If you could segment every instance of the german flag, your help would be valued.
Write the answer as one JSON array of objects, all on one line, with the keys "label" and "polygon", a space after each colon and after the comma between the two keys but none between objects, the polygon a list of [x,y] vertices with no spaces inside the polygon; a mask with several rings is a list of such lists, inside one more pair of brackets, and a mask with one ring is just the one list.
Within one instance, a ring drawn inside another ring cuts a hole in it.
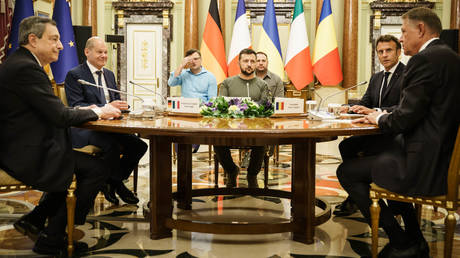
[{"label": "german flag", "polygon": [[227,77],[227,68],[224,42],[221,27],[220,20],[217,3],[217,0],[211,0],[207,17],[200,49],[202,56],[202,64],[204,68],[212,73],[216,78],[218,85]]}]

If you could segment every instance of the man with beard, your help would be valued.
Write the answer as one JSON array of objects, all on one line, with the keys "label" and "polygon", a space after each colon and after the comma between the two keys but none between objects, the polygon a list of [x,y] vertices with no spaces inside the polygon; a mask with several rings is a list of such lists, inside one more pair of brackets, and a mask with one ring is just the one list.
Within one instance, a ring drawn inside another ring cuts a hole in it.
[{"label": "man with beard", "polygon": [[[181,64],[177,67],[175,71],[171,72],[168,82],[168,86],[173,87],[181,85],[181,96],[185,98],[198,98],[204,102],[208,102],[212,98],[216,97],[217,93],[217,84],[215,76],[210,72],[205,69],[202,65],[201,51],[192,48],[186,51],[185,56]],[[193,153],[198,152],[200,145],[198,144],[193,144]]]},{"label": "man with beard", "polygon": [[[268,101],[268,88],[266,82],[255,76],[256,58],[256,52],[251,49],[243,49],[239,54],[239,64],[241,72],[240,74],[226,79],[221,83],[219,94],[220,96],[237,97],[250,97],[253,101],[260,102]],[[217,157],[227,174],[227,187],[231,188],[236,186],[236,179],[240,169],[233,161],[230,151],[230,147],[226,146],[214,146]],[[265,148],[264,146],[252,146],[250,161],[247,171],[248,188],[258,188],[257,177],[262,165]]]},{"label": "man with beard", "polygon": [[263,52],[260,51],[255,54],[257,54],[256,63],[256,76],[261,79],[268,83],[267,84],[269,92],[271,98],[280,97],[284,97],[284,86],[280,77],[277,75],[268,70],[268,60],[267,55]]}]

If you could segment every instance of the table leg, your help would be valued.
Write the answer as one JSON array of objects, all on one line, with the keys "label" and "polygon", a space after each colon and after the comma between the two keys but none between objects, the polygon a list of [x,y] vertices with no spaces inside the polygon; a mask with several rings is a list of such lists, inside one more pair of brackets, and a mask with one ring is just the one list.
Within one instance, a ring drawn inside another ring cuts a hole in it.
[{"label": "table leg", "polygon": [[166,219],[171,218],[173,206],[172,200],[171,161],[171,141],[167,137],[153,136],[149,136],[150,144],[150,235],[151,239],[157,239],[171,237],[172,235],[171,229],[166,227]]},{"label": "table leg", "polygon": [[292,217],[293,221],[296,225],[296,229],[293,233],[293,240],[308,244],[312,244],[314,239],[315,205],[315,162],[316,144],[313,139],[307,139],[306,142],[295,144],[293,144],[292,151],[292,199],[291,203],[292,209]]},{"label": "table leg", "polygon": [[192,198],[191,194],[192,194],[192,147],[190,144],[178,144],[177,157],[177,203],[177,208],[189,210],[191,209]]}]

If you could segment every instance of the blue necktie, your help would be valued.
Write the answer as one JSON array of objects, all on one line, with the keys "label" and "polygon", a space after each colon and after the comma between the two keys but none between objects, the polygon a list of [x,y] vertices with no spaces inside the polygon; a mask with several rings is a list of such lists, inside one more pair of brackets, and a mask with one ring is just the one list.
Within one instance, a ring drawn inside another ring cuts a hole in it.
[{"label": "blue necktie", "polygon": [[[96,70],[97,77],[98,75],[98,80],[97,84],[102,87],[103,86],[102,83],[102,71],[98,70],[97,72]],[[103,88],[99,88],[102,101],[102,104],[106,104],[105,96]]]}]

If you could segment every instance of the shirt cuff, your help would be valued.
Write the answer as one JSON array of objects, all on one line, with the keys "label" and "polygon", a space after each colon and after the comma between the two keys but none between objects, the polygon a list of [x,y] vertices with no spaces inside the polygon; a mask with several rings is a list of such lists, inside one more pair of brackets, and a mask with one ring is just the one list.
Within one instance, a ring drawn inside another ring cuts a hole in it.
[{"label": "shirt cuff", "polygon": [[387,113],[381,113],[383,114],[379,114],[376,119],[377,125],[379,124],[379,121],[382,116],[386,114]]},{"label": "shirt cuff", "polygon": [[95,108],[90,109],[97,114],[98,118],[100,118],[100,117],[102,113],[102,112],[101,108],[97,107]]},{"label": "shirt cuff", "polygon": [[378,112],[383,112],[381,108],[374,108],[374,110],[376,110]]}]

